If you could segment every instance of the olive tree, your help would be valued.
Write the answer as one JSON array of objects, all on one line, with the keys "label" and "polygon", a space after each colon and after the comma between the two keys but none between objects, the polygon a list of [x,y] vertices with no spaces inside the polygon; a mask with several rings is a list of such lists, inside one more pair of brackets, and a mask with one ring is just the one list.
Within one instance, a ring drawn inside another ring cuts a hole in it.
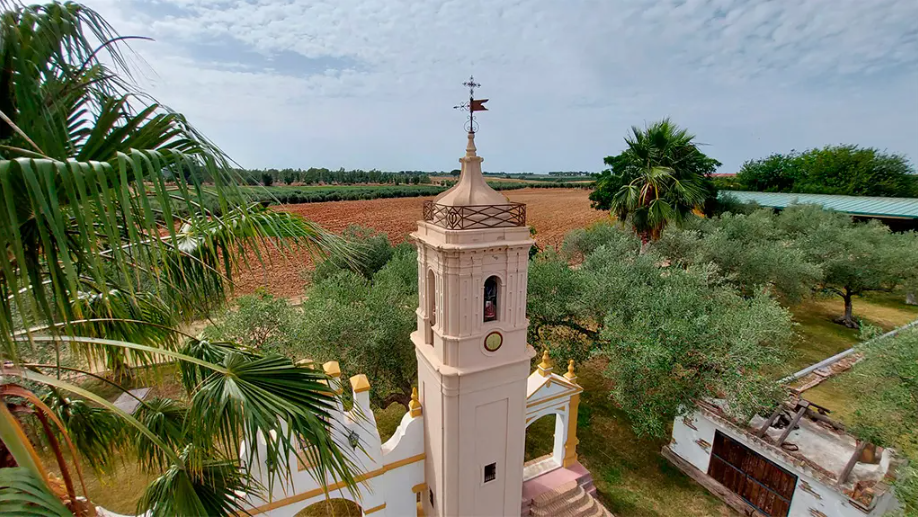
[{"label": "olive tree", "polygon": [[779,216],[780,225],[795,235],[795,247],[807,255],[823,271],[819,285],[823,292],[840,296],[844,302],[844,313],[835,321],[851,328],[860,326],[853,316],[853,297],[872,291],[891,290],[914,275],[915,259],[910,252],[914,246],[908,245],[914,238],[914,233],[903,236],[892,234],[886,226],[875,220],[865,223],[856,223],[846,216],[812,207],[791,207]]},{"label": "olive tree", "polygon": [[[772,403],[780,393],[772,374],[782,364],[786,342],[791,336],[791,315],[766,293],[758,292],[746,297],[723,279],[711,265],[683,268],[670,266],[652,249],[641,255],[638,237],[631,237],[632,241],[615,239],[588,252],[582,265],[572,268],[560,255],[542,254],[530,268],[530,319],[542,338],[546,337],[556,347],[558,335],[567,336],[565,343],[584,343],[586,355],[602,356],[606,362],[605,375],[613,381],[612,397],[630,418],[636,433],[663,438],[672,419],[693,407],[695,401],[712,397],[726,399],[731,410],[743,416]],[[583,243],[590,234],[576,237]]]},{"label": "olive tree", "polygon": [[392,249],[389,260],[369,278],[346,268],[327,273],[307,289],[301,310],[297,341],[291,351],[294,355],[319,361],[338,360],[344,373],[350,375],[362,373],[372,379],[371,394],[375,402],[385,407],[392,402],[408,403],[417,368],[413,345],[409,337],[416,327],[417,289],[417,262],[415,250],[406,243]]},{"label": "olive tree", "polygon": [[232,341],[253,350],[283,354],[294,346],[298,339],[298,312],[286,299],[275,297],[262,289],[254,294],[243,296],[236,300],[236,307],[223,315],[219,322],[204,329],[203,336],[210,341]]},{"label": "olive tree", "polygon": [[751,296],[758,292],[769,292],[788,302],[794,302],[810,294],[821,278],[821,270],[802,250],[792,247],[792,237],[777,224],[777,216],[769,209],[761,209],[747,215],[727,213],[711,219],[698,219],[687,228],[670,230],[655,246],[656,250],[675,264],[685,267],[713,263],[727,281],[734,285],[746,296]]}]

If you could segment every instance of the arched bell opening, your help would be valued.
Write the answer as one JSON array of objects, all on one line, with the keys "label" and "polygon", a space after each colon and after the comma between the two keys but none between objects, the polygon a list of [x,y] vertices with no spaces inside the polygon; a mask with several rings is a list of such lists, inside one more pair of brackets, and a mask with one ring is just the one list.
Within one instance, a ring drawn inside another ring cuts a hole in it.
[{"label": "arched bell opening", "polygon": [[498,321],[500,313],[500,291],[501,283],[499,277],[495,276],[490,276],[485,281],[484,285],[483,308],[483,322]]}]

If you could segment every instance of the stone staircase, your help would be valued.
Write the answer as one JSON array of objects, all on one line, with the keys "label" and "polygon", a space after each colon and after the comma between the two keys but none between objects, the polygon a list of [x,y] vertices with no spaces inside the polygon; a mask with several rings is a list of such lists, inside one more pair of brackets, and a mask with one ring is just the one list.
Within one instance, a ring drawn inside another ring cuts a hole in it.
[{"label": "stone staircase", "polygon": [[530,509],[530,516],[535,517],[613,517],[611,513],[604,507],[575,480],[548,492],[544,493],[533,499]]}]

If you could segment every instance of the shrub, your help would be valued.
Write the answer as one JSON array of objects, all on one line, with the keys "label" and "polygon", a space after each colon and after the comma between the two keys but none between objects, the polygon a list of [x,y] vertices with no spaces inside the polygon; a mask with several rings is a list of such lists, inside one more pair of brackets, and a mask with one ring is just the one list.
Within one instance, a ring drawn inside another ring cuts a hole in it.
[{"label": "shrub", "polygon": [[297,340],[297,310],[290,306],[286,299],[275,297],[260,289],[256,294],[240,297],[236,302],[237,307],[227,312],[219,323],[204,328],[204,337],[211,341],[234,341],[243,346],[266,352],[284,353],[292,348]]}]

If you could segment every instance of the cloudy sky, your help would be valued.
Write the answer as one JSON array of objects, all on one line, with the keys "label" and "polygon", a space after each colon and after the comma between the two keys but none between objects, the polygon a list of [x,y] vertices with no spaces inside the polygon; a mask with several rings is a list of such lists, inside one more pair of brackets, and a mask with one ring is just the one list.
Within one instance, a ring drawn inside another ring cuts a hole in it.
[{"label": "cloudy sky", "polygon": [[144,61],[138,79],[158,100],[182,112],[244,167],[336,167],[394,170],[450,170],[464,152],[463,114],[451,109],[468,94],[460,84],[473,72],[491,111],[483,114],[477,142],[488,171],[601,170],[603,157],[620,151],[629,127],[668,116],[695,133],[708,154],[724,162],[721,172],[734,172],[746,159],[829,144],[854,143],[904,154],[915,164],[918,155],[918,0],[175,0],[83,0],[109,20],[121,34],[150,36],[156,41],[131,44]]}]

